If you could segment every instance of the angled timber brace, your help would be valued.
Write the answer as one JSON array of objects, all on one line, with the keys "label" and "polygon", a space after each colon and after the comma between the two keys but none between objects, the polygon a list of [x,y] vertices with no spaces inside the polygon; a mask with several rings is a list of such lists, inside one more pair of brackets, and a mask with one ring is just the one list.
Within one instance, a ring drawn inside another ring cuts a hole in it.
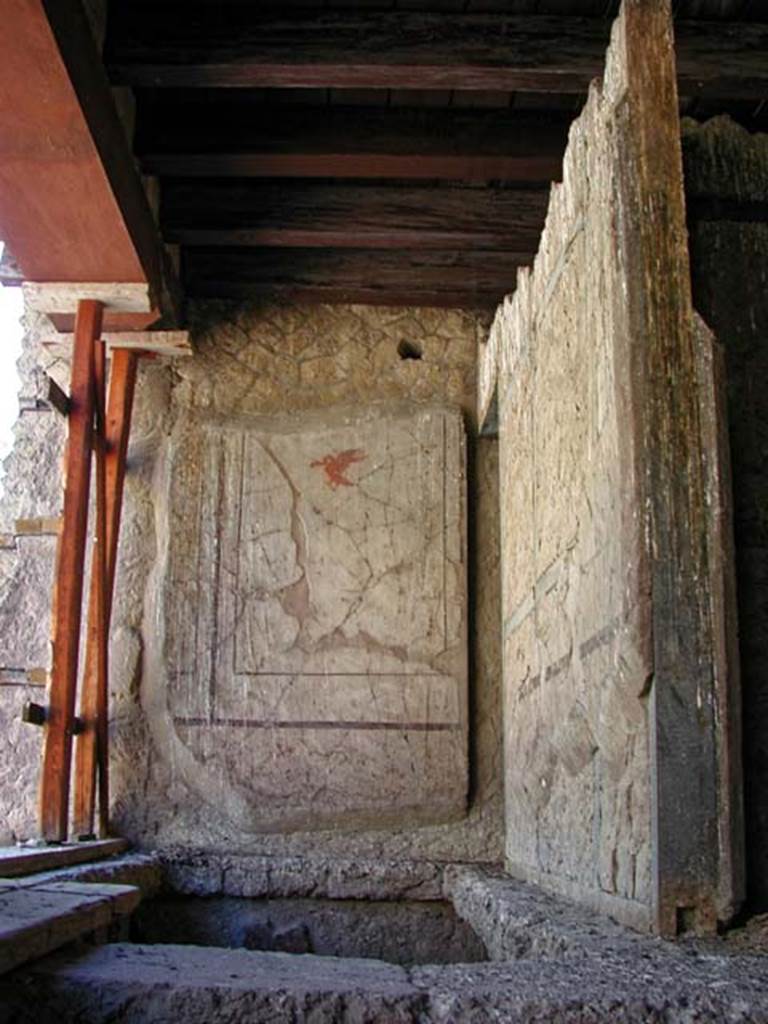
[{"label": "angled timber brace", "polygon": [[[107,814],[109,802],[108,768],[108,641],[114,585],[126,458],[139,353],[134,350],[117,349],[112,353],[109,396],[102,432],[97,430],[96,457],[97,485],[97,529],[92,561],[85,663],[81,690],[80,713],[84,728],[77,741],[74,802],[74,832],[80,839],[94,834],[95,783],[98,768],[99,833],[103,838],[107,833]],[[104,344],[101,344],[101,359],[96,361],[96,393],[100,393],[104,412]]]},{"label": "angled timber brace", "polygon": [[[64,472],[64,505],[58,544],[54,585],[51,671],[48,709],[35,707],[26,720],[45,727],[40,799],[40,836],[51,843],[65,841],[68,835],[73,735],[78,735],[73,810],[74,835],[80,838],[93,838],[98,778],[99,834],[104,838],[108,828],[108,643],[129,432],[139,357],[154,354],[141,349],[126,335],[126,347],[121,347],[121,338],[113,336],[108,400],[106,396],[106,340],[101,333],[104,303],[88,298],[78,300],[74,336],[59,336],[59,342],[72,346],[71,390],[68,401],[56,407],[68,417],[68,436]],[[84,668],[80,692],[80,714],[75,716],[87,537],[92,449],[95,454],[96,497]],[[172,354],[188,354],[186,332],[169,332]],[[144,332],[139,336],[151,350],[165,351],[163,333]]]}]

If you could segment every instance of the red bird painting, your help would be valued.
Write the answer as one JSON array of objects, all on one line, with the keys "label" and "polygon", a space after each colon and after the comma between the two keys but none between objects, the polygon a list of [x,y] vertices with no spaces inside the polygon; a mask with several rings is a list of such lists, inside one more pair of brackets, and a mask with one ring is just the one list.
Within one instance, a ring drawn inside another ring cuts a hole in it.
[{"label": "red bird painting", "polygon": [[340,486],[354,486],[353,482],[346,478],[345,473],[350,465],[362,461],[367,457],[365,452],[359,449],[350,449],[339,452],[327,454],[320,459],[315,460],[310,463],[310,468],[321,467],[324,471],[327,485],[335,490]]}]

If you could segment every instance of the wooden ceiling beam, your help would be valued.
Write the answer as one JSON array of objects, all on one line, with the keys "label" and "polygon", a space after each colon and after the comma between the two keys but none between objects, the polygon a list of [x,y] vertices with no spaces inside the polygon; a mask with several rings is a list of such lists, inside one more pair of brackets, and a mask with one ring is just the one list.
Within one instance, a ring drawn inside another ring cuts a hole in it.
[{"label": "wooden ceiling beam", "polygon": [[569,122],[564,118],[484,111],[433,110],[429,111],[290,106],[276,108],[251,102],[248,92],[226,91],[183,96],[175,91],[151,98],[140,96],[136,147],[145,173],[163,176],[224,177],[399,179],[473,181],[550,182],[560,176]]},{"label": "wooden ceiling beam", "polygon": [[442,249],[463,248],[509,250],[528,258],[535,252],[546,214],[549,193],[547,189],[437,188],[387,185],[379,187],[284,182],[276,186],[256,183],[204,184],[170,181],[163,186],[161,215],[164,237],[170,242],[196,246],[327,247],[385,249]]},{"label": "wooden ceiling beam", "polygon": [[492,311],[505,294],[515,290],[517,267],[525,262],[516,254],[500,251],[444,251],[440,252],[298,249],[239,249],[191,248],[183,251],[184,276],[189,296],[244,300],[290,301],[300,303],[355,303],[397,306],[426,306],[480,308]]},{"label": "wooden ceiling beam", "polygon": [[[610,25],[606,19],[547,15],[306,12],[279,16],[244,6],[184,5],[182,17],[177,6],[124,2],[114,7],[106,57],[115,83],[153,87],[248,87],[442,89],[582,93],[602,70]],[[730,98],[764,97],[768,83],[768,24],[692,21],[678,21],[676,28],[679,87],[682,95]]]}]

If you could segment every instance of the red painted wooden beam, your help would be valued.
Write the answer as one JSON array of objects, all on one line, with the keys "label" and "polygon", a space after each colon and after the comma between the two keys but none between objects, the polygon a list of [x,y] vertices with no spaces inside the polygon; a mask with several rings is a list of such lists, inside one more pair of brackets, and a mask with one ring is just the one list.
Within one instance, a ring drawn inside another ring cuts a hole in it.
[{"label": "red painted wooden beam", "polygon": [[104,565],[97,549],[93,555],[85,665],[81,690],[80,716],[85,724],[85,730],[77,738],[74,804],[74,830],[78,837],[94,833],[97,768],[99,803],[99,830],[103,838],[107,831],[108,791],[108,691],[105,647],[108,639],[114,587],[126,460],[139,354],[135,350],[116,349],[112,351],[108,406],[106,411],[104,449],[104,531],[105,543],[101,547]]},{"label": "red painted wooden beam", "polygon": [[[156,297],[156,308],[149,314],[122,315],[119,325],[142,327],[158,318],[163,287],[163,253],[148,204],[132,160],[127,138],[118,118],[104,71],[82,7],[77,0],[5,0],[0,21],[0,237],[8,243],[26,281],[149,283]],[[106,322],[114,325],[107,311]]]},{"label": "red painted wooden beam", "polygon": [[73,351],[63,517],[57,552],[53,613],[52,662],[49,711],[46,729],[40,793],[40,823],[42,837],[50,841],[63,841],[67,838],[72,741],[79,657],[79,646],[93,430],[94,396],[94,347],[101,331],[102,305],[85,299],[79,306]]}]

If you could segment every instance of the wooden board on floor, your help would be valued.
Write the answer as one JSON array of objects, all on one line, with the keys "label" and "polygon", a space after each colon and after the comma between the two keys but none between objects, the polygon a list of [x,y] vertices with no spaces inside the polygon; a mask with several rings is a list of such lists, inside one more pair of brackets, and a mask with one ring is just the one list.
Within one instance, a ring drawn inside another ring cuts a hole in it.
[{"label": "wooden board on floor", "polygon": [[0,847],[0,877],[6,878],[26,875],[98,860],[125,852],[130,844],[124,839],[115,838],[103,840],[58,846],[24,847]]}]

